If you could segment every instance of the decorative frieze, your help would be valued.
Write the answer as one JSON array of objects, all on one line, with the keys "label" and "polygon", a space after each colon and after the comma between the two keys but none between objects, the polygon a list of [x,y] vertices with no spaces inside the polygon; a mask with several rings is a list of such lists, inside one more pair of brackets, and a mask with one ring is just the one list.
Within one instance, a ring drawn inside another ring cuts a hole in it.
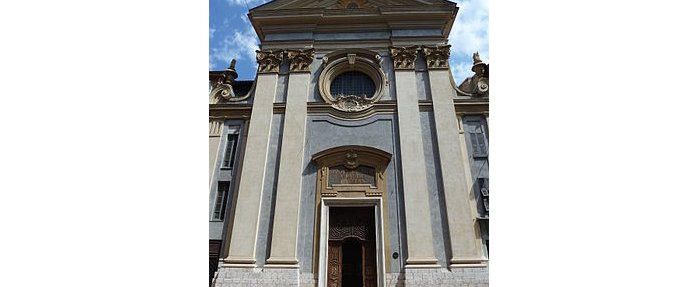
[{"label": "decorative frieze", "polygon": [[287,55],[290,62],[290,72],[310,72],[310,66],[314,60],[315,54],[315,50],[312,48],[308,49],[300,50],[288,50]]},{"label": "decorative frieze", "polygon": [[256,51],[256,58],[259,65],[258,69],[258,73],[279,73],[279,66],[282,60],[283,56],[283,51],[279,50],[268,50],[266,51]]},{"label": "decorative frieze", "polygon": [[424,46],[422,50],[424,53],[428,69],[445,69],[449,68],[450,49],[450,45],[445,46],[432,46],[434,47]]},{"label": "decorative frieze", "polygon": [[412,46],[410,47],[390,47],[391,56],[393,60],[394,67],[396,70],[415,69],[415,62],[417,54],[418,46]]}]

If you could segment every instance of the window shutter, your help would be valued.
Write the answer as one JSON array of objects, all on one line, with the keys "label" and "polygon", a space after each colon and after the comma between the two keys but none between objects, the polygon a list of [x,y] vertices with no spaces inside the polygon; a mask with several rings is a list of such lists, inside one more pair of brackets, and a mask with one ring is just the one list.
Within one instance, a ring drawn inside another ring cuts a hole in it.
[{"label": "window shutter", "polygon": [[223,220],[227,204],[228,190],[229,190],[230,182],[226,181],[218,182],[218,190],[216,198],[216,201],[214,205],[214,209],[213,220]]},{"label": "window shutter", "polygon": [[235,151],[237,140],[237,134],[228,134],[227,138],[226,147],[223,160],[224,160],[223,165],[223,167],[230,168],[234,161]]}]

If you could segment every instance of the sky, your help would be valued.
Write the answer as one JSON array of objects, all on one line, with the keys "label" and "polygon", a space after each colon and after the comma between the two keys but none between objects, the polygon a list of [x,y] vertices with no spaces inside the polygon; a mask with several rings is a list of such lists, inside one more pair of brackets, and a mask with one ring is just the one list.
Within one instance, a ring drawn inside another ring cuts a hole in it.
[{"label": "sky", "polygon": [[[259,41],[247,17],[247,11],[270,0],[209,0],[209,70],[225,70],[233,58],[237,59],[236,70],[239,76],[238,80],[253,80],[257,65],[255,61],[255,52],[258,48]],[[455,0],[459,11],[449,37],[449,42],[452,46],[450,64],[455,81],[459,83],[474,73],[470,70],[472,64],[472,54],[477,51],[484,62],[489,63],[489,9],[487,0]]]}]

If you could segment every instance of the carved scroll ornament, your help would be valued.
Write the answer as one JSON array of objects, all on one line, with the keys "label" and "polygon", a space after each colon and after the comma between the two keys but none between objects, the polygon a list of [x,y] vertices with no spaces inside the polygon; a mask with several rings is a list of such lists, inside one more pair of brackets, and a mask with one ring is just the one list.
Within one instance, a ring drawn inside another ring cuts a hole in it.
[{"label": "carved scroll ornament", "polygon": [[471,69],[475,74],[465,80],[459,87],[459,89],[472,94],[477,97],[489,97],[489,64],[485,64],[481,59],[478,52],[473,53],[473,65]]},{"label": "carved scroll ornament", "polygon": [[443,69],[449,67],[450,49],[450,45],[445,46],[438,46],[432,47],[424,46],[423,51],[426,59],[427,67],[430,69]]},{"label": "carved scroll ornament", "polygon": [[414,69],[415,67],[415,62],[417,54],[417,46],[410,47],[390,47],[390,51],[394,66],[395,70]]},{"label": "carved scroll ornament", "polygon": [[279,50],[276,51],[272,50],[265,51],[256,51],[256,59],[259,64],[258,73],[270,73],[279,72],[279,66],[282,60],[283,55],[283,51]]},{"label": "carved scroll ornament", "polygon": [[313,48],[302,50],[288,50],[287,54],[290,61],[290,72],[310,72],[310,66],[313,61],[315,56],[315,52]]},{"label": "carved scroll ornament", "polygon": [[236,61],[235,59],[232,59],[230,64],[224,73],[222,78],[219,78],[216,82],[212,84],[212,89],[209,95],[209,104],[216,104],[223,100],[230,100],[235,96],[232,85],[233,85],[234,81],[238,76],[238,75],[235,69]]}]

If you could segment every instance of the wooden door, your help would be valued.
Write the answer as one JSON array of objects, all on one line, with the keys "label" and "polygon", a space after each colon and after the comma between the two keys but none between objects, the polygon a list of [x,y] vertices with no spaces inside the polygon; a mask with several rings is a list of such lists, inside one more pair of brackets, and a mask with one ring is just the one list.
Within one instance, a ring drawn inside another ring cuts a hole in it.
[{"label": "wooden door", "polygon": [[377,286],[376,265],[376,260],[375,241],[364,241],[363,248],[363,275],[364,287],[373,287]]},{"label": "wooden door", "polygon": [[328,287],[341,287],[342,277],[341,272],[342,268],[341,264],[342,260],[342,246],[341,241],[334,241],[330,240],[332,241],[328,241],[328,256],[327,277]]}]

